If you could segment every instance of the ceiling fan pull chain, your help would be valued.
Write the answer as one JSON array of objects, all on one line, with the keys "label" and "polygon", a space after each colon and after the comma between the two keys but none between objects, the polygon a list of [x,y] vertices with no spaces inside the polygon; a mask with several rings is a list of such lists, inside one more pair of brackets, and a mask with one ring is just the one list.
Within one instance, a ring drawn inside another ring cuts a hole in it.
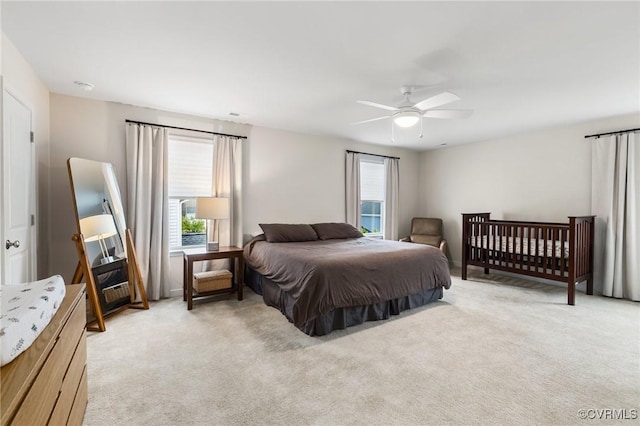
[{"label": "ceiling fan pull chain", "polygon": [[420,119],[420,132],[419,137],[420,139],[423,138],[423,116],[421,116]]},{"label": "ceiling fan pull chain", "polygon": [[391,142],[394,143],[395,143],[394,130],[395,126],[394,125],[394,120],[391,120]]}]

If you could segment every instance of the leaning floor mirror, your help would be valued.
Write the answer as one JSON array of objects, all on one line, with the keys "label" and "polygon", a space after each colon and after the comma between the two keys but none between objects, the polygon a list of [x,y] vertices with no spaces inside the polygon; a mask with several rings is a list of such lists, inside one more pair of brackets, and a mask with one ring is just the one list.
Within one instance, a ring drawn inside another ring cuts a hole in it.
[{"label": "leaning floor mirror", "polygon": [[89,305],[87,324],[88,330],[105,331],[105,317],[127,308],[148,309],[148,303],[138,261],[130,231],[126,226],[124,211],[113,164],[78,158],[69,158],[67,163],[76,216],[77,233],[72,236],[78,256],[78,263],[71,283],[86,282]]}]

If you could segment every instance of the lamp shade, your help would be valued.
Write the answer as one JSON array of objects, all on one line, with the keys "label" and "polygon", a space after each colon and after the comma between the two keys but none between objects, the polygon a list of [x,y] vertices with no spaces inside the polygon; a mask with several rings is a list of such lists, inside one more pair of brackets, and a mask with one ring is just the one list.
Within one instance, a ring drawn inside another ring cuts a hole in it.
[{"label": "lamp shade", "polygon": [[79,220],[80,230],[84,238],[85,242],[90,242],[95,241],[116,235],[117,232],[114,221],[112,216],[108,214],[101,214],[87,217]]},{"label": "lamp shade", "polygon": [[209,197],[196,198],[196,218],[203,219],[228,219],[230,213],[229,202],[229,198]]}]

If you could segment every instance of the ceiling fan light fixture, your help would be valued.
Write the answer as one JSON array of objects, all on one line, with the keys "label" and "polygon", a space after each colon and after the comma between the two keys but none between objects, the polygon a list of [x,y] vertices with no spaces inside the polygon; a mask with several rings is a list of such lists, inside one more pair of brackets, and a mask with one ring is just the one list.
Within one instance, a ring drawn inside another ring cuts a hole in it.
[{"label": "ceiling fan light fixture", "polygon": [[406,128],[414,126],[418,122],[420,118],[420,114],[415,111],[404,111],[406,112],[401,112],[395,115],[394,115],[393,119],[396,125],[400,127]]}]

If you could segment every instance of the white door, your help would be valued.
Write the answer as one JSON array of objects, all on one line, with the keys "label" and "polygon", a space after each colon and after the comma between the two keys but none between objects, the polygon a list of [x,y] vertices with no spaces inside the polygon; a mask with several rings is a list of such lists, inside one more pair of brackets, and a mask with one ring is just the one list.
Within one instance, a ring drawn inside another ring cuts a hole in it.
[{"label": "white door", "polygon": [[8,284],[26,282],[35,279],[35,249],[32,239],[35,235],[34,195],[35,189],[33,174],[33,146],[31,132],[32,119],[31,110],[3,86],[2,119],[3,128],[2,157],[2,267],[2,284]]}]

